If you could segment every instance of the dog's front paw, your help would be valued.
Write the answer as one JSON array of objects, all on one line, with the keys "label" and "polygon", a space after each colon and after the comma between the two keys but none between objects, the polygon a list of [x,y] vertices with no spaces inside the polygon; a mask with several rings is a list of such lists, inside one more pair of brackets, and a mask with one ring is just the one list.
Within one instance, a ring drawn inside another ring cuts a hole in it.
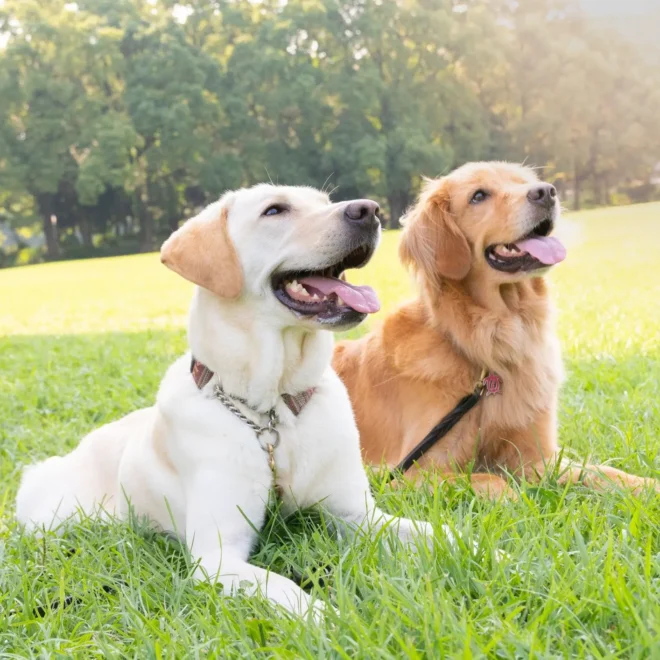
[{"label": "dog's front paw", "polygon": [[326,604],[322,601],[308,596],[306,604],[301,604],[301,606],[297,613],[303,618],[307,619],[311,618],[316,624],[321,624],[325,619],[327,608]]},{"label": "dog's front paw", "polygon": [[[398,527],[398,535],[400,540],[405,544],[409,546],[415,546],[421,543],[425,544],[428,548],[432,549],[434,545],[435,533],[433,527],[429,522],[417,521],[401,518]],[[454,548],[456,544],[456,540],[454,535],[447,525],[442,525],[442,533],[446,541]]]},{"label": "dog's front paw", "polygon": [[315,623],[319,624],[324,621],[329,608],[334,609],[332,606],[328,606],[322,601],[314,597],[299,589],[293,590],[286,590],[281,593],[273,593],[269,588],[269,599],[286,609],[289,613],[304,619],[312,619]]}]

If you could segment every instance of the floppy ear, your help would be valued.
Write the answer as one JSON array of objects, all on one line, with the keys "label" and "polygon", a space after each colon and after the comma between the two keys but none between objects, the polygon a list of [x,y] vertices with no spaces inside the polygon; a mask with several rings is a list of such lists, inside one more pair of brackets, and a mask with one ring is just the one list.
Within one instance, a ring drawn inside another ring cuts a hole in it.
[{"label": "floppy ear", "polygon": [[166,240],[160,251],[161,262],[181,276],[223,298],[231,299],[239,297],[243,287],[243,277],[241,265],[227,229],[228,210],[217,203],[208,207],[197,216],[187,221]]},{"label": "floppy ear", "polygon": [[472,256],[468,242],[451,215],[449,194],[442,180],[439,185],[435,182],[428,182],[417,203],[408,213],[399,249],[400,258],[405,265],[424,272],[431,281],[440,284],[442,278],[460,281],[467,276],[471,266]]}]

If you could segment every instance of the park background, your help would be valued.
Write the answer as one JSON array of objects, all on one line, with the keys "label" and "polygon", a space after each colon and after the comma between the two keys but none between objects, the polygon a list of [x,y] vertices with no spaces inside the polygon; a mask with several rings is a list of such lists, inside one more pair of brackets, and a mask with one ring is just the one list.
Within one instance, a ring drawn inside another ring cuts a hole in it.
[{"label": "park background", "polygon": [[418,191],[422,176],[438,176],[469,160],[505,159],[542,167],[543,176],[556,185],[565,204],[572,208],[649,201],[660,196],[660,5],[653,0],[199,0],[178,3],[171,0],[1,0],[0,5],[0,266],[57,259],[103,256],[153,250],[181,221],[228,189],[264,181],[318,186],[334,191],[335,200],[369,196],[381,204],[384,225],[395,228]]},{"label": "park background", "polygon": [[[414,197],[422,175],[440,175],[466,159],[502,157],[526,161],[559,186],[566,211],[556,230],[568,246],[568,258],[549,275],[567,374],[559,404],[559,439],[568,457],[608,464],[644,476],[660,479],[660,202],[657,198],[659,24],[657,1],[607,2],[390,0],[174,3],[102,0],[65,4],[56,0],[0,0],[0,200],[4,221],[4,266],[48,259],[54,262],[0,269],[0,658],[368,658],[612,658],[648,660],[660,650],[660,499],[656,494],[602,493],[560,485],[551,474],[539,485],[513,484],[518,500],[493,502],[475,497],[467,480],[445,485],[430,477],[425,487],[390,490],[373,474],[374,496],[386,511],[449,526],[461,539],[454,550],[439,536],[433,552],[405,552],[385,534],[375,539],[336,537],[316,509],[289,517],[273,509],[250,561],[312,585],[316,596],[340,610],[321,625],[280,617],[260,598],[226,598],[217,587],[192,583],[190,559],[181,545],[133,520],[121,523],[80,522],[61,536],[26,536],[14,521],[14,497],[25,465],[70,450],[91,430],[152,402],[168,365],[186,350],[185,323],[193,286],[161,265],[156,252],[90,259],[74,258],[155,249],[172,228],[226,188],[262,180],[323,185],[338,199],[366,194],[380,201],[388,226]],[[390,230],[367,268],[349,273],[350,281],[374,285],[383,303],[383,311],[350,334],[364,333],[415,289],[397,259],[398,230]]]}]

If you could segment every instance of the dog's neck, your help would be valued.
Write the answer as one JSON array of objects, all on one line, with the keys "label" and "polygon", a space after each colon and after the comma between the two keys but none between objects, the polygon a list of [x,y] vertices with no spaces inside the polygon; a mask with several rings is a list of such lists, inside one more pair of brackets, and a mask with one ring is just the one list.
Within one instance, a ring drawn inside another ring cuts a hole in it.
[{"label": "dog's neck", "polygon": [[317,385],[330,362],[333,346],[333,335],[327,331],[315,331],[297,327],[276,327],[271,319],[258,316],[253,306],[237,301],[224,301],[203,289],[197,287],[191,307],[188,336],[192,355],[209,368],[227,393],[245,399],[251,407],[265,412],[274,406],[282,394],[297,394]]},{"label": "dog's neck", "polygon": [[435,327],[449,337],[456,348],[472,363],[494,369],[506,370],[524,362],[530,351],[538,350],[538,345],[546,340],[548,324],[552,322],[552,309],[545,282],[541,277],[508,284],[486,284],[482,281],[468,279],[462,282],[444,281],[441,287],[427,287],[425,298]]}]

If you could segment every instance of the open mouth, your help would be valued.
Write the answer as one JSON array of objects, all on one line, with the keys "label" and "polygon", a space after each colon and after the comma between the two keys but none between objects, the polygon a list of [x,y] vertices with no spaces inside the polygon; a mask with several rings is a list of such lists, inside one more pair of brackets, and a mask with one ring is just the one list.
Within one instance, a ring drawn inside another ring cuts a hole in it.
[{"label": "open mouth", "polygon": [[492,268],[508,273],[529,272],[550,267],[564,260],[566,256],[566,249],[559,239],[549,236],[554,228],[554,222],[552,218],[545,218],[535,226],[531,232],[522,238],[512,243],[501,243],[488,246],[485,251],[486,260]]},{"label": "open mouth", "polygon": [[345,278],[344,271],[353,268],[359,268],[365,265],[372,256],[375,246],[365,245],[352,251],[341,260],[333,265],[317,270],[290,271],[274,275],[272,281],[273,292],[280,302],[301,317],[314,317],[322,323],[336,325],[356,324],[362,320],[366,314],[377,312],[380,308],[380,303],[374,290],[368,286],[360,286],[349,284]]}]

